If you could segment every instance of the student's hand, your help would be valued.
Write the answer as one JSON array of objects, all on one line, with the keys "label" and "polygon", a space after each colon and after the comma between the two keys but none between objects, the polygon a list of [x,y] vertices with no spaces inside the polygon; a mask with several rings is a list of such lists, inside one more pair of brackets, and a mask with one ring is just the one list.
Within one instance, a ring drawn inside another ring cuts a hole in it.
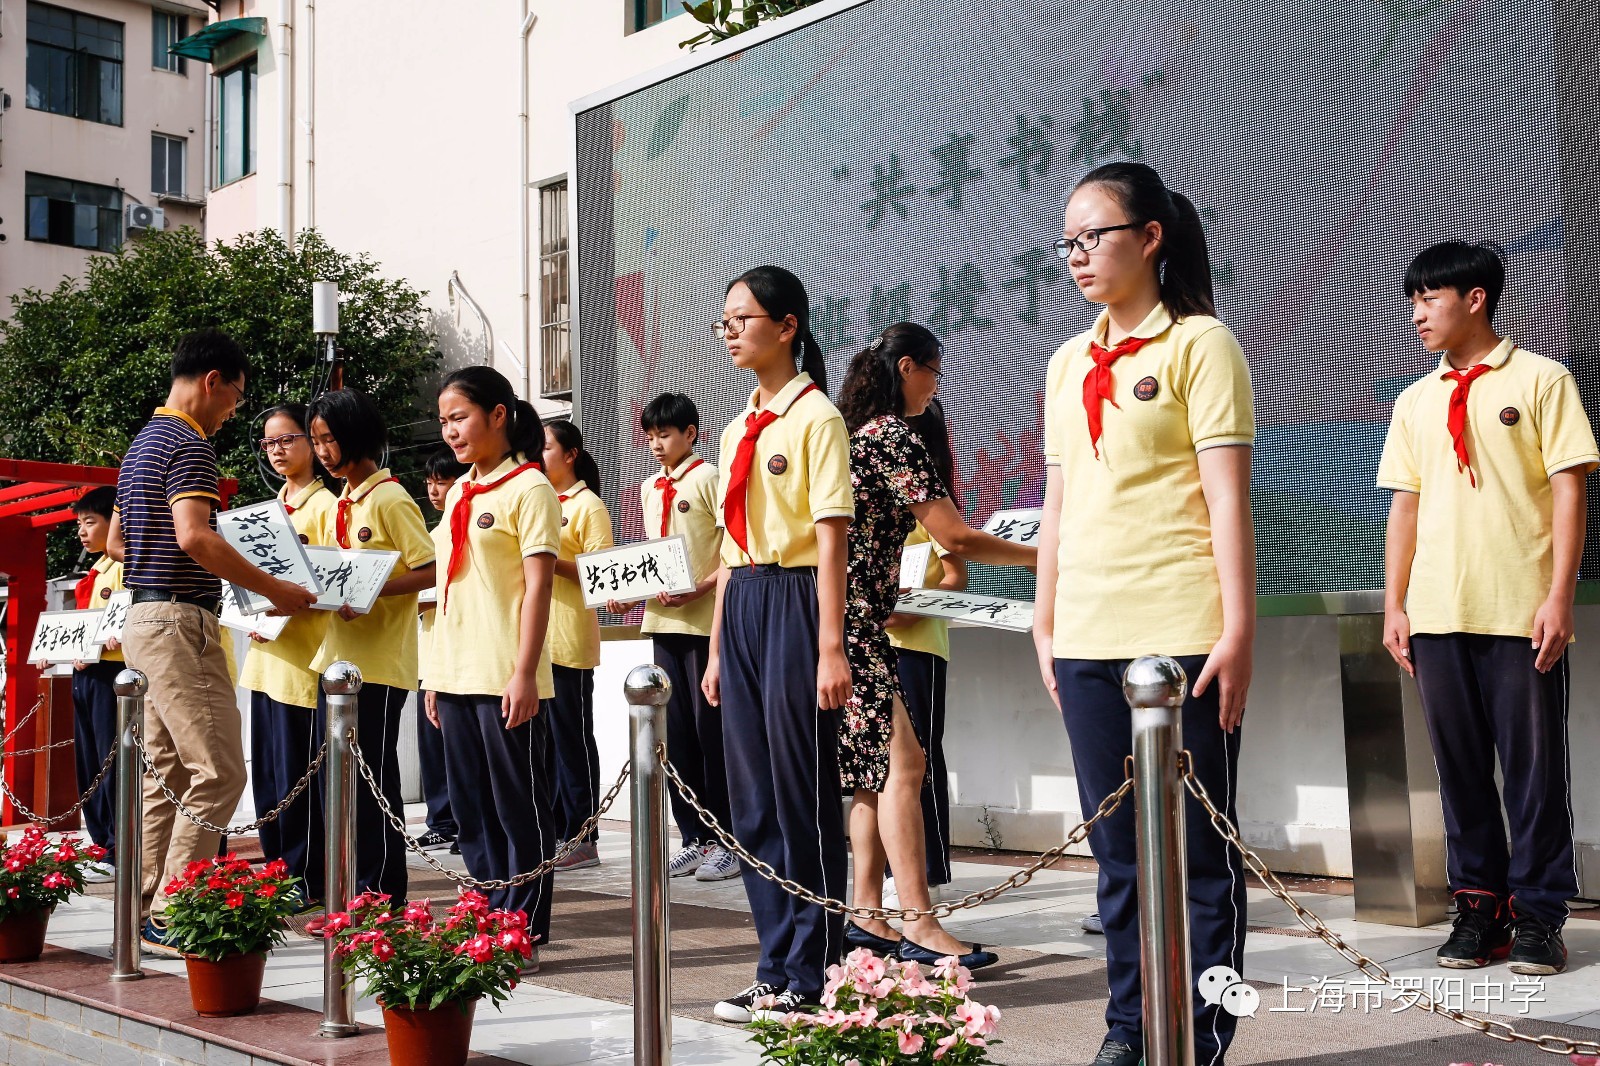
[{"label": "student's hand", "polygon": [[255,631],[249,632],[249,639],[254,642],[264,644],[269,642],[268,638]]},{"label": "student's hand", "polygon": [[1385,612],[1382,643],[1400,667],[1409,675],[1414,677],[1415,671],[1411,656],[1409,618],[1403,610],[1389,610]]},{"label": "student's hand", "polygon": [[113,637],[107,639],[103,644],[103,651],[117,651],[122,647],[119,639]]},{"label": "student's hand", "polygon": [[338,617],[348,622],[353,621],[360,616],[352,605],[347,603],[341,605],[336,613]]},{"label": "student's hand", "polygon": [[684,606],[696,597],[691,593],[687,594],[678,594],[661,592],[656,595],[657,602],[664,607],[673,608]]},{"label": "student's hand", "polygon": [[72,667],[74,671],[81,671],[85,669],[87,665],[84,661],[78,660],[74,660],[72,663]]},{"label": "student's hand", "polygon": [[274,591],[266,594],[274,609],[269,613],[275,616],[292,616],[309,609],[316,601],[317,595],[300,586],[284,580],[277,579]]},{"label": "student's hand", "polygon": [[851,694],[851,678],[849,664],[841,648],[824,652],[819,659],[817,678],[817,691],[818,705],[823,711],[843,709]]},{"label": "student's hand", "polygon": [[516,671],[512,676],[502,697],[502,715],[507,730],[514,729],[531,720],[539,711],[539,700],[536,675]]},{"label": "student's hand", "polygon": [[1565,597],[1550,597],[1537,611],[1533,623],[1532,646],[1538,653],[1535,663],[1536,670],[1541,673],[1548,672],[1560,659],[1566,650],[1574,632],[1572,606]]},{"label": "student's hand", "polygon": [[605,608],[609,613],[620,616],[626,614],[629,608],[628,606],[616,600],[607,600]]},{"label": "student's hand", "polygon": [[437,729],[441,729],[437,705],[437,692],[429,690],[422,693],[424,714],[431,725]]},{"label": "student's hand", "polygon": [[713,650],[709,653],[705,669],[701,681],[701,689],[709,704],[713,706],[720,706],[720,665],[719,656],[713,644]]},{"label": "student's hand", "polygon": [[1040,674],[1047,692],[1056,708],[1060,711],[1060,698],[1057,689],[1052,635],[1034,631],[1033,635]]},{"label": "student's hand", "polygon": [[1242,722],[1253,666],[1252,640],[1225,633],[1210,653],[1192,690],[1195,697],[1203,695],[1213,683],[1219,685],[1219,723],[1225,732],[1232,733]]},{"label": "student's hand", "polygon": [[887,629],[909,626],[918,621],[918,616],[901,612],[893,612],[887,619],[885,625]]}]

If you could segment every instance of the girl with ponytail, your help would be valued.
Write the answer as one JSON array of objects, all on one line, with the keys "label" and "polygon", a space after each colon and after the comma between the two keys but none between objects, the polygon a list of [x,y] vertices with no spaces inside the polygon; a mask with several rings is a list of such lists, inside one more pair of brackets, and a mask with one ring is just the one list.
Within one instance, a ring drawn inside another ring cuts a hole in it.
[{"label": "girl with ponytail", "polygon": [[[611,517],[598,493],[601,478],[597,465],[585,448],[580,429],[568,420],[557,420],[546,424],[543,457],[546,472],[557,494],[561,510],[560,552],[555,565],[550,634],[555,689],[550,726],[555,755],[557,828],[562,842],[570,842],[582,824],[595,814],[600,796],[599,759],[593,721],[593,673],[600,660],[600,632],[597,611],[586,608],[575,560],[577,555],[614,546]],[[570,849],[556,869],[564,870],[598,866],[597,833],[592,832]]]},{"label": "girl with ponytail", "polygon": [[[1104,307],[1093,327],[1064,344],[1050,361],[1045,392],[1047,484],[1040,540],[1034,635],[1042,676],[1065,718],[1083,809],[1090,812],[1124,780],[1124,758],[1131,753],[1131,715],[1121,687],[1128,660],[1155,650],[1176,658],[1190,681],[1182,715],[1183,743],[1205,788],[1233,818],[1241,724],[1250,677],[1255,621],[1255,559],[1249,495],[1253,415],[1248,367],[1236,339],[1216,317],[1205,237],[1194,205],[1144,164],[1123,162],[1100,167],[1079,181],[1065,212],[1065,238],[1056,245],[1085,298]],[[1108,1030],[1095,1066],[1137,1066],[1143,1046],[1134,817],[1128,808],[1101,822],[1089,839],[1100,868],[1097,902],[1108,943]],[[1195,972],[1243,965],[1245,893],[1241,862],[1191,804],[1188,816],[1191,946]],[[1220,1066],[1237,1020],[1218,1006],[1196,1002],[1196,1063]]]},{"label": "girl with ponytail", "polygon": [[[560,548],[560,505],[538,462],[544,427],[530,405],[516,398],[510,382],[491,368],[474,365],[449,374],[437,395],[443,440],[469,471],[448,490],[443,519],[433,534],[439,560],[436,615],[423,683],[425,716],[442,732],[450,802],[458,828],[457,842],[472,877],[502,881],[537,866],[554,854],[558,840],[553,807],[554,784],[546,774],[551,725],[540,704],[555,695],[547,635],[555,560]],[[538,943],[549,940],[552,877],[534,882],[489,893],[491,906],[527,914],[529,935]],[[537,970],[537,949],[523,972]]]}]

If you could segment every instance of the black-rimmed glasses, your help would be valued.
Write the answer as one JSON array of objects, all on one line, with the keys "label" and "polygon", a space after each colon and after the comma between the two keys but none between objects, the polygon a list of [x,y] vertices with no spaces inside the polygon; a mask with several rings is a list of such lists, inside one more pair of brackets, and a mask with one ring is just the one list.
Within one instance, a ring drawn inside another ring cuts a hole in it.
[{"label": "black-rimmed glasses", "polygon": [[770,319],[776,321],[771,315],[761,314],[739,314],[713,323],[712,327],[718,338],[722,339],[728,336],[738,336],[743,332],[748,321],[757,318]]},{"label": "black-rimmed glasses", "polygon": [[1059,258],[1065,259],[1070,258],[1074,246],[1087,254],[1099,247],[1102,236],[1108,233],[1139,228],[1145,224],[1140,222],[1131,222],[1114,226],[1085,229],[1075,237],[1065,238],[1056,242],[1054,246]]},{"label": "black-rimmed glasses", "polygon": [[264,452],[269,450],[286,451],[298,439],[307,438],[307,433],[290,433],[259,440],[258,445],[259,449]]}]

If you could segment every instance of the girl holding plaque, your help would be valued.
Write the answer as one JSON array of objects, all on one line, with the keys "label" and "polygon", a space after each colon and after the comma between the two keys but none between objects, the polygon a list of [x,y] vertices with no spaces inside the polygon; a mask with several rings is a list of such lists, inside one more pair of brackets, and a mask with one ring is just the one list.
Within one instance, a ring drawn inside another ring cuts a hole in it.
[{"label": "girl holding plaque", "polygon": [[[545,434],[538,415],[500,373],[475,365],[450,373],[437,395],[443,440],[469,469],[449,490],[434,538],[440,563],[436,613],[423,683],[425,715],[442,733],[450,801],[458,827],[457,841],[469,872],[474,878],[503,880],[536,867],[554,854],[558,842],[552,781],[550,699],[555,695],[548,635],[555,564],[561,545],[561,506],[538,461]],[[489,894],[492,907],[526,913],[529,934],[537,943],[549,939],[552,875],[535,881]],[[538,969],[536,953],[523,972]]]}]

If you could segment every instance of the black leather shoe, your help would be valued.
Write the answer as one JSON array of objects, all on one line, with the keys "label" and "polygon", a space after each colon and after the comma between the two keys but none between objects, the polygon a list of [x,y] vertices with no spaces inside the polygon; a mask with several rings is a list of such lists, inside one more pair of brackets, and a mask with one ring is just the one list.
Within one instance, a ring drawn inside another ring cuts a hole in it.
[{"label": "black leather shoe", "polygon": [[[901,961],[914,962],[931,966],[950,956],[921,946],[902,937],[897,946],[898,957]],[[959,964],[969,970],[977,970],[998,963],[998,954],[984,950],[980,944],[973,944],[971,951],[958,957]]]},{"label": "black leather shoe", "polygon": [[844,931],[845,940],[853,947],[864,948],[885,959],[893,959],[898,957],[898,949],[902,941],[880,937],[859,927],[853,922],[847,922]]}]

